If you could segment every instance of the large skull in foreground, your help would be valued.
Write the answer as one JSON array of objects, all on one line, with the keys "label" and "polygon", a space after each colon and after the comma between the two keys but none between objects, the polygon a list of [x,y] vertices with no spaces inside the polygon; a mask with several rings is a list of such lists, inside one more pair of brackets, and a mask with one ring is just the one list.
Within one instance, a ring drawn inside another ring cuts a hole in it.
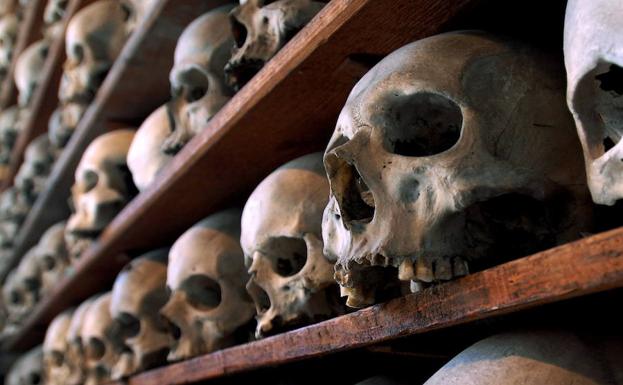
[{"label": "large skull in foreground", "polygon": [[[112,316],[119,324],[121,334],[129,350],[123,353],[125,357],[112,370],[112,378],[117,380],[134,373],[146,370],[159,365],[165,363],[171,341],[167,326],[159,312],[161,308],[166,302],[168,297],[166,287],[167,259],[168,249],[161,249],[146,254],[133,260],[120,272],[115,281],[112,292],[111,309]],[[126,366],[127,361],[132,363]]]},{"label": "large skull in foreground", "polygon": [[33,97],[37,87],[44,73],[44,68],[49,49],[50,44],[49,40],[44,39],[35,42],[25,49],[19,56],[16,63],[14,77],[16,86],[19,92],[18,103],[22,108],[29,105]]},{"label": "large skull in foreground", "polygon": [[224,68],[230,56],[230,52],[233,41],[229,26],[228,15],[231,6],[224,6],[211,11],[203,15],[191,23],[184,31],[178,40],[175,51],[174,66],[170,73],[172,100],[169,104],[174,124],[170,135],[164,143],[162,148],[166,153],[173,154],[177,152],[195,135],[206,126],[208,122],[232,96],[234,92],[225,84],[224,75]]},{"label": "large skull in foreground", "polygon": [[623,27],[620,22],[623,17],[623,3],[617,1],[603,0],[588,1],[570,0],[567,5],[565,24],[564,49],[567,74],[567,99],[569,107],[574,116],[585,159],[588,184],[595,202],[601,204],[612,205],[619,199],[623,198],[623,125]]},{"label": "large skull in foreground", "polygon": [[331,195],[322,224],[326,254],[337,258],[336,277],[348,299],[348,306],[359,307],[376,302],[379,289],[398,278],[416,290],[423,284],[448,280],[468,273],[468,261],[484,266],[532,253],[578,237],[587,220],[585,212],[588,202],[582,161],[572,122],[564,103],[564,82],[556,62],[524,46],[476,32],[464,32],[439,35],[410,44],[389,55],[363,77],[350,94],[325,154],[325,166],[330,179]]},{"label": "large skull in foreground", "polygon": [[246,326],[255,314],[253,303],[245,291],[245,284],[249,279],[244,266],[244,256],[239,244],[240,234],[240,211],[231,209],[213,215],[198,223],[183,234],[174,244],[169,255],[169,263],[167,273],[167,286],[171,291],[171,296],[161,312],[169,321],[174,340],[168,360],[175,361],[214,351],[246,340],[245,329],[240,327]]},{"label": "large skull in foreground", "polygon": [[23,355],[14,363],[9,372],[5,381],[5,385],[39,385],[43,384],[43,359],[41,346],[38,346]]},{"label": "large skull in foreground", "polygon": [[321,230],[322,214],[327,202],[329,188],[322,164],[322,154],[316,153],[293,160],[279,168],[262,181],[248,199],[243,212],[241,230],[241,243],[251,278],[246,288],[255,302],[258,323],[255,335],[259,337],[328,318],[339,313],[338,298],[339,291],[333,278],[333,261],[329,261],[323,254],[322,234]]},{"label": "large skull in foreground", "polygon": [[66,103],[66,104],[59,106],[52,114],[48,123],[48,133],[51,144],[58,150],[63,149],[73,134],[79,123],[81,118],[87,109],[86,105],[78,103]]},{"label": "large skull in foreground", "polygon": [[66,379],[66,385],[83,385],[86,377],[86,363],[83,334],[82,332],[87,312],[97,297],[93,297],[83,302],[73,313],[70,324],[68,328],[66,336],[67,350],[65,357],[65,363],[68,367],[69,375]]},{"label": "large skull in foreground", "polygon": [[583,338],[567,332],[539,331],[525,331],[497,335],[478,342],[455,357],[428,380],[424,385],[520,385],[533,384],[562,385],[594,385],[609,384],[614,385],[623,384],[623,351],[619,342],[618,346],[610,343],[587,343],[588,338]]},{"label": "large skull in foreground", "polygon": [[65,243],[64,235],[66,222],[62,221],[49,228],[42,236],[36,247],[35,256],[41,272],[41,286],[43,292],[48,292],[63,279],[69,265],[69,258],[67,249]]},{"label": "large skull in foreground", "polygon": [[66,240],[72,262],[76,261],[79,256],[112,220],[132,197],[136,191],[126,164],[127,153],[134,136],[134,130],[125,129],[112,131],[97,138],[88,146],[75,172],[75,183],[72,189],[72,199],[75,211],[69,219],[66,229]]},{"label": "large skull in foreground", "polygon": [[15,178],[15,185],[26,201],[33,204],[41,192],[44,190],[46,181],[51,171],[55,159],[55,155],[49,141],[48,134],[42,134],[30,142],[26,149],[24,160]]},{"label": "large skull in foreground", "polygon": [[226,67],[228,81],[233,88],[239,89],[245,84],[301,29],[322,9],[324,3],[308,0],[279,0],[275,1],[261,0],[241,0],[240,5],[231,12],[232,28],[235,39],[235,44],[233,54]]},{"label": "large skull in foreground", "polygon": [[135,184],[140,191],[145,190],[148,186],[152,184],[158,174],[170,161],[173,158],[162,151],[162,145],[166,138],[171,133],[170,122],[166,106],[161,106],[150,115],[143,123],[137,131],[128,152],[127,163],[132,175]]},{"label": "large skull in foreground", "polygon": [[43,345],[43,356],[45,379],[45,385],[66,385],[66,381],[70,374],[70,368],[67,361],[68,348],[67,335],[72,320],[73,310],[69,310],[62,313],[55,317],[48,327]]},{"label": "large skull in foreground", "polygon": [[59,90],[59,99],[64,103],[72,101],[87,103],[91,102],[109,70],[121,51],[129,34],[126,23],[130,11],[118,0],[99,0],[83,8],[72,17],[69,23],[65,37],[67,58],[64,65],[64,71]]},{"label": "large skull in foreground", "polygon": [[41,291],[41,275],[34,251],[36,250],[32,248],[23,256],[17,268],[10,273],[2,287],[4,303],[9,313],[9,322],[16,324],[22,323],[31,312],[36,305],[40,297]]},{"label": "large skull in foreground", "polygon": [[13,14],[7,14],[0,17],[0,79],[4,79],[7,75],[13,53],[16,40],[19,22],[17,15]]}]

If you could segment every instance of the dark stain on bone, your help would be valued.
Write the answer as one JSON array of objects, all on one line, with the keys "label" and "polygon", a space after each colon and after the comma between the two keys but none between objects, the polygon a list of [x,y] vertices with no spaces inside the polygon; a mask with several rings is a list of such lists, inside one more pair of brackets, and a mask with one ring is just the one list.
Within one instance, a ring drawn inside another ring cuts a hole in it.
[{"label": "dark stain on bone", "polygon": [[406,178],[401,181],[399,187],[399,197],[402,202],[409,203],[415,202],[419,198],[420,194],[419,187],[419,181],[414,178]]}]

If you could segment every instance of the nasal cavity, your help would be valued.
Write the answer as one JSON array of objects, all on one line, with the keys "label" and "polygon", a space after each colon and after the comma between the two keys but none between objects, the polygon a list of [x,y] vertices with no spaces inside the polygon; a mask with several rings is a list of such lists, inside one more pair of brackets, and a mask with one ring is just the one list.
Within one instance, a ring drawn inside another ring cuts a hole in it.
[{"label": "nasal cavity", "polygon": [[351,230],[358,225],[370,223],[374,217],[375,209],[375,201],[374,196],[367,184],[354,165],[342,160],[338,160],[338,166],[335,170],[332,186],[342,213],[343,222],[348,229]]},{"label": "nasal cavity", "polygon": [[305,266],[307,259],[307,246],[304,240],[300,238],[286,237],[272,237],[267,243],[264,248],[266,257],[270,259],[274,271],[279,275],[283,277],[291,276],[297,274]]},{"label": "nasal cavity", "polygon": [[236,17],[230,16],[231,30],[233,35],[236,47],[240,50],[244,44],[248,35],[246,27],[235,18]]},{"label": "nasal cavity", "polygon": [[623,95],[623,68],[618,66],[614,64],[611,64],[608,71],[604,73],[600,74],[594,77],[600,82],[600,87],[603,91],[612,92],[620,96]]},{"label": "nasal cavity", "polygon": [[270,309],[271,305],[270,299],[267,293],[256,283],[254,279],[250,279],[246,285],[246,289],[255,304],[257,314],[262,315]]}]

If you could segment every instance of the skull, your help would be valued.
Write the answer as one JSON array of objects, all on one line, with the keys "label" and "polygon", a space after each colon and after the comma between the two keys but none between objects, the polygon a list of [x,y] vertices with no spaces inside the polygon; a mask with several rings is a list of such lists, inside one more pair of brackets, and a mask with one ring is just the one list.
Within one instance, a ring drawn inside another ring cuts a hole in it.
[{"label": "skull", "polygon": [[323,248],[321,230],[322,214],[327,202],[329,188],[322,164],[322,154],[314,153],[294,160],[280,167],[259,184],[246,203],[242,216],[241,243],[251,278],[246,288],[255,302],[258,322],[256,333],[257,338],[330,317],[340,312],[336,305],[339,291],[333,278],[333,261],[328,261],[323,254]]},{"label": "skull", "polygon": [[114,319],[119,323],[125,343],[131,350],[127,353],[132,365],[123,365],[125,361],[120,361],[120,365],[113,368],[112,378],[117,380],[127,376],[165,363],[171,341],[166,324],[158,312],[167,301],[166,280],[167,265],[166,265],[168,249],[159,249],[134,260],[123,269],[117,277],[112,291],[111,312]]},{"label": "skull", "polygon": [[111,293],[109,292],[95,299],[86,312],[82,329],[82,337],[85,355],[86,375],[85,385],[94,385],[103,384],[109,381],[112,368],[117,364],[122,354],[126,348],[123,343],[118,323],[112,319],[110,311]]},{"label": "skull", "polygon": [[231,8],[229,5],[218,8],[207,13],[192,22],[184,31],[178,40],[174,57],[174,66],[170,73],[170,80],[173,100],[169,103],[170,112],[174,121],[171,134],[163,144],[163,149],[166,153],[175,154],[195,135],[203,129],[207,123],[233,95],[233,91],[225,84],[224,76],[224,68],[229,58],[231,46],[233,41],[229,26],[228,13]]},{"label": "skull", "polygon": [[2,288],[3,296],[3,300],[9,314],[9,322],[15,324],[21,323],[29,314],[38,302],[41,292],[41,286],[40,271],[35,256],[33,247],[24,255],[17,268],[12,271],[7,278]]},{"label": "skull", "polygon": [[48,126],[48,135],[53,146],[57,149],[61,149],[65,147],[79,123],[80,120],[87,108],[86,105],[78,103],[66,103],[55,110],[50,118]]},{"label": "skull", "polygon": [[115,60],[119,55],[129,34],[126,23],[130,11],[118,0],[99,0],[83,8],[72,17],[68,25],[66,35],[66,60],[59,90],[59,100],[63,103],[74,101],[87,104],[93,100],[98,89]]},{"label": "skull", "polygon": [[162,144],[167,136],[170,132],[170,123],[167,111],[166,106],[162,106],[156,110],[146,119],[138,130],[130,147],[127,158],[128,167],[132,173],[133,180],[138,189],[142,191],[152,184],[160,170],[169,163],[172,157],[161,151]]},{"label": "skull", "polygon": [[244,257],[239,243],[240,227],[240,211],[231,209],[210,216],[186,231],[174,244],[169,255],[169,261],[167,273],[167,286],[171,291],[171,296],[161,312],[169,321],[174,340],[168,359],[174,361],[214,351],[247,339],[243,326],[247,326],[255,314],[253,304],[245,290],[245,283],[249,278],[244,267]]},{"label": "skull", "polygon": [[16,235],[20,225],[25,219],[31,207],[30,202],[26,201],[24,195],[19,193],[19,191],[14,186],[7,189],[0,194],[0,221],[10,224],[10,230],[9,232],[10,236]]},{"label": "skull", "polygon": [[70,374],[70,368],[67,361],[68,344],[67,335],[71,322],[73,314],[73,310],[69,310],[57,315],[48,327],[43,345],[43,360],[46,385],[66,385],[66,380]]},{"label": "skull", "polygon": [[38,385],[43,384],[43,355],[41,346],[37,346],[19,358],[12,366],[7,376],[5,383],[7,385]]},{"label": "skull", "polygon": [[245,84],[300,30],[323,8],[324,3],[308,0],[241,0],[240,5],[231,12],[231,20],[235,43],[233,53],[225,69],[228,83],[237,90]]},{"label": "skull", "polygon": [[25,158],[15,178],[15,185],[21,195],[23,193],[25,201],[33,204],[40,193],[44,190],[46,182],[53,165],[55,159],[55,155],[50,145],[49,139],[47,134],[42,134],[33,140],[28,146],[25,152]]},{"label": "skull", "polygon": [[6,78],[11,61],[16,41],[19,22],[18,18],[16,14],[7,14],[0,17],[0,79]]},{"label": "skull", "polygon": [[484,266],[525,255],[577,238],[590,219],[582,160],[574,152],[578,145],[561,90],[564,86],[555,61],[523,46],[476,32],[463,32],[438,35],[410,44],[389,55],[362,78],[352,91],[339,117],[336,128],[325,154],[325,166],[330,180],[331,194],[323,219],[325,254],[338,259],[335,277],[352,307],[362,307],[379,300],[375,295],[394,295],[405,286],[396,280],[396,276],[414,292],[426,284],[450,279],[468,273],[467,261],[475,261]]},{"label": "skull", "polygon": [[44,39],[35,42],[25,49],[19,56],[16,62],[14,78],[16,86],[19,92],[18,102],[19,106],[24,107],[30,104],[37,87],[44,73],[44,68],[49,49],[49,40]]},{"label": "skull", "polygon": [[65,363],[68,367],[69,375],[66,379],[66,385],[83,385],[86,375],[86,365],[82,331],[85,320],[85,316],[93,303],[96,297],[84,301],[76,310],[71,317],[71,321],[66,336],[67,349],[65,357]]},{"label": "skull", "polygon": [[63,33],[63,20],[65,16],[69,0],[48,0],[44,12],[45,36],[51,40]]},{"label": "skull", "polygon": [[10,164],[11,153],[20,131],[20,109],[16,106],[12,106],[0,112],[0,164]]},{"label": "skull", "polygon": [[64,276],[69,266],[68,253],[65,245],[64,234],[66,222],[62,221],[52,226],[44,233],[36,247],[35,255],[41,272],[41,283],[43,292],[47,292],[53,288]]},{"label": "skull", "polygon": [[66,242],[73,263],[99,234],[114,218],[135,193],[135,188],[131,181],[131,175],[127,169],[126,160],[127,154],[134,135],[134,130],[124,129],[113,131],[98,137],[87,148],[75,172],[75,183],[72,189],[72,199],[75,211],[69,219],[66,229]]},{"label": "skull", "polygon": [[623,29],[618,21],[623,17],[623,3],[606,0],[585,1],[569,0],[565,20],[564,49],[567,74],[567,102],[575,120],[577,129],[583,148],[588,183],[594,202],[601,204],[612,205],[619,199],[623,198],[623,141],[620,140],[623,134]]},{"label": "skull", "polygon": [[138,25],[147,15],[153,7],[155,3],[155,0],[122,0],[130,11],[130,15],[127,22],[129,30],[133,31]]}]

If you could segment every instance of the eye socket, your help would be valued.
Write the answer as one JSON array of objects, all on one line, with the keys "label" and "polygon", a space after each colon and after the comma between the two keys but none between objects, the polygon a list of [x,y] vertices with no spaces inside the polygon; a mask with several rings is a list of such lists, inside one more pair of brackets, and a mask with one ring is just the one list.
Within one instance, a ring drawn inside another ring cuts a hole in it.
[{"label": "eye socket", "polygon": [[300,238],[284,237],[273,237],[263,246],[263,253],[271,261],[273,269],[276,273],[283,277],[291,276],[296,274],[305,266],[307,259],[307,246],[304,240]]},{"label": "eye socket", "polygon": [[182,93],[185,100],[189,103],[195,102],[203,98],[209,90],[209,81],[205,73],[196,68],[190,68],[180,73],[178,80],[182,85],[180,91],[174,90],[176,94]]},{"label": "eye socket", "polygon": [[76,62],[76,64],[80,64],[83,62],[84,58],[84,47],[80,44],[75,44],[72,49],[72,53]]},{"label": "eye socket", "polygon": [[36,175],[42,175],[46,173],[47,169],[47,165],[44,164],[40,162],[36,162],[34,163],[33,164],[33,171],[34,171]]},{"label": "eye socket", "polygon": [[88,342],[85,348],[86,352],[87,359],[98,361],[96,360],[101,360],[104,356],[106,352],[106,347],[104,343],[100,339],[95,337],[91,337]]},{"label": "eye socket", "polygon": [[30,374],[29,372],[28,378],[29,384],[36,385],[40,384],[41,382],[41,374],[36,372],[31,372]]},{"label": "eye socket", "polygon": [[59,367],[64,363],[64,353],[60,351],[54,350],[52,352],[51,350],[49,357],[49,361],[52,366]]},{"label": "eye socket", "polygon": [[137,336],[140,331],[141,326],[140,322],[137,318],[130,314],[123,311],[117,318],[117,320],[121,329],[121,334],[126,338]]},{"label": "eye socket", "polygon": [[44,255],[42,259],[42,263],[45,270],[48,271],[52,271],[56,266],[56,262],[54,258],[52,256],[48,255]]},{"label": "eye socket", "polygon": [[243,47],[248,35],[247,29],[244,24],[240,23],[235,17],[231,16],[230,17],[231,30],[234,38],[235,47],[239,49]]},{"label": "eye socket", "polygon": [[17,305],[21,304],[23,301],[23,297],[20,292],[14,290],[10,292],[10,300],[12,304]]},{"label": "eye socket", "polygon": [[180,289],[186,293],[187,299],[190,305],[198,309],[205,310],[209,310],[218,307],[221,302],[221,289],[219,283],[204,275],[193,275],[184,281]]},{"label": "eye socket", "polygon": [[441,95],[427,92],[421,92],[411,95],[396,95],[391,98],[385,109],[385,113],[380,117],[378,123],[384,127],[385,131],[384,147],[388,152],[399,155],[418,157],[432,156],[443,152],[454,146],[460,138],[462,123],[463,119],[460,107],[453,101]]},{"label": "eye socket", "polygon": [[95,172],[91,170],[86,170],[83,175],[84,191],[85,192],[87,192],[91,190],[97,185],[99,178],[96,172]]}]

